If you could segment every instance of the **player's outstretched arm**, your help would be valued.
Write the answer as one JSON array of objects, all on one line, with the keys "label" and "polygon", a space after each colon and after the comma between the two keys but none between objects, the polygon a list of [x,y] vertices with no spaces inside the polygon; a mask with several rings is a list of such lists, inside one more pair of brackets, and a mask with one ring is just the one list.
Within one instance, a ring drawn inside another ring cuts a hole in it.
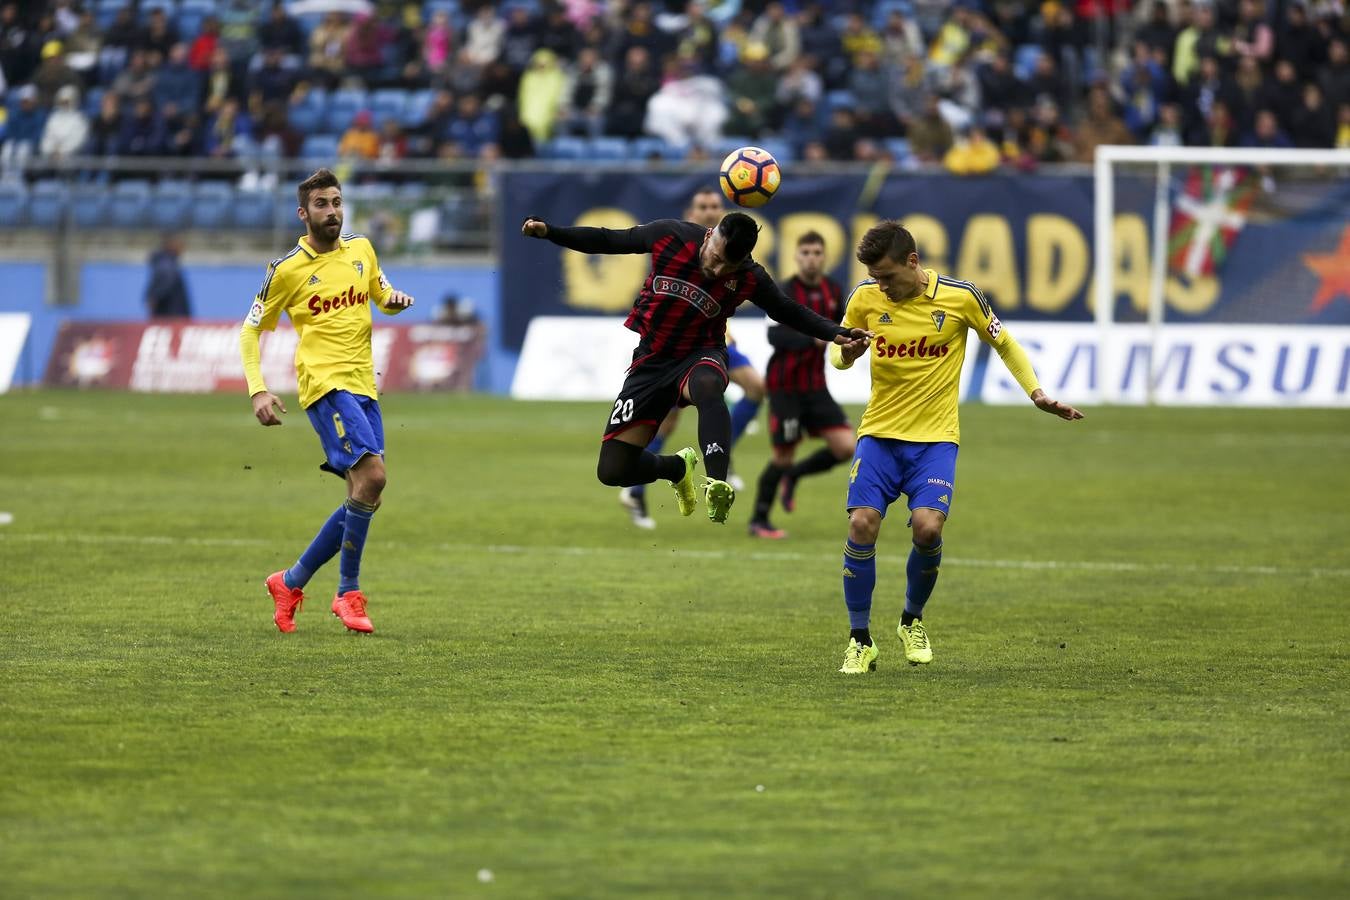
[{"label": "player's outstretched arm", "polygon": [[1043,389],[1037,388],[1031,395],[1032,401],[1039,409],[1069,421],[1085,418],[1083,414],[1076,409],[1062,402],[1053,399],[1046,395]]},{"label": "player's outstretched arm", "polygon": [[550,225],[535,217],[528,217],[522,225],[521,232],[523,236],[548,240],[562,247],[589,254],[637,254],[650,252],[655,241],[663,235],[670,233],[673,225],[677,224],[670,220],[653,222],[623,230],[578,226],[569,227]]}]

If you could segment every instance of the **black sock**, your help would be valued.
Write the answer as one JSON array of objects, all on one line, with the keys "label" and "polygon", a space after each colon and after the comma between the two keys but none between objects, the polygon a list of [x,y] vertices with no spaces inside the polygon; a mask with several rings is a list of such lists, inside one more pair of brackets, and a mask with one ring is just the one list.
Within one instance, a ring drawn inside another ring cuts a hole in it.
[{"label": "black sock", "polygon": [[683,459],[677,456],[659,456],[639,447],[616,440],[610,440],[602,444],[597,470],[598,480],[607,485],[625,487],[650,483],[660,478],[675,480],[682,478],[686,467]]},{"label": "black sock", "polygon": [[869,646],[873,643],[870,635],[870,631],[867,627],[860,629],[852,629],[849,636],[863,646]]},{"label": "black sock", "polygon": [[901,625],[906,626],[911,626],[915,620],[921,621],[921,617],[912,614],[906,611],[902,612]]},{"label": "black sock", "polygon": [[781,479],[787,470],[770,460],[766,465],[758,479],[753,519],[757,521],[766,521],[772,509]]},{"label": "black sock", "polygon": [[794,465],[791,470],[790,475],[794,479],[826,471],[839,464],[842,460],[838,459],[828,447],[820,449],[815,453]]},{"label": "black sock", "polygon": [[730,413],[723,398],[725,384],[721,372],[708,365],[700,365],[695,367],[689,381],[689,394],[698,411],[698,431],[706,474],[712,479],[725,481],[729,470],[729,452],[732,430]]}]

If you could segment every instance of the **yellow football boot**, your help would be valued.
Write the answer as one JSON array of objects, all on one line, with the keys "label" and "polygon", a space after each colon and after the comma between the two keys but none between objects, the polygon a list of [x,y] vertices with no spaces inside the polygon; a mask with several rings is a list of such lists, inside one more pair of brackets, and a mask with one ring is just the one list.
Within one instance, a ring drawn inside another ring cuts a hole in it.
[{"label": "yellow football boot", "polygon": [[875,641],[870,645],[865,646],[858,643],[857,639],[851,637],[846,653],[844,662],[839,671],[846,674],[865,674],[876,669],[876,661],[879,654]]}]

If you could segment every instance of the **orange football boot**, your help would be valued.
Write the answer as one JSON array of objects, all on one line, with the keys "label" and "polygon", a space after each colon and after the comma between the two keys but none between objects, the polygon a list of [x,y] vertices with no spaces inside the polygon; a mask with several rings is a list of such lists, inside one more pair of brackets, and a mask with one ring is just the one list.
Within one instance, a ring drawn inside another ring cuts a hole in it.
[{"label": "orange football boot", "polygon": [[357,590],[344,593],[336,596],[332,606],[332,613],[338,617],[349,630],[364,633],[372,633],[375,629],[366,614],[366,607],[367,599],[361,591]]},{"label": "orange football boot", "polygon": [[284,633],[290,633],[296,630],[294,616],[301,608],[303,601],[303,590],[289,588],[284,582],[284,570],[272,574],[265,580],[265,585],[273,600],[275,608],[274,621],[279,630]]}]

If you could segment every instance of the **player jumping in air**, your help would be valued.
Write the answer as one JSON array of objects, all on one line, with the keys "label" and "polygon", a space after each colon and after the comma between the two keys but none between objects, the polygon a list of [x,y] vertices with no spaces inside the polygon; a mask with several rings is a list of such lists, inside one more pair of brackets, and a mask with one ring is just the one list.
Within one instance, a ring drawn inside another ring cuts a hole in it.
[{"label": "player jumping in air", "polygon": [[[731,443],[733,448],[757,414],[766,392],[765,382],[747,356],[739,350],[728,332],[727,348],[729,380],[743,390],[743,396],[731,409],[732,431]],[[709,228],[716,227],[725,213],[722,191],[714,187],[701,187],[693,194],[684,215],[685,220]],[[628,510],[634,524],[639,528],[652,529],[656,523],[648,514],[645,499],[645,484],[621,489],[619,496],[620,503]],[[678,423],[679,410],[676,406],[662,421],[647,448],[653,454],[659,453]],[[728,474],[728,481],[738,490],[742,488],[733,474]]]},{"label": "player jumping in air", "polygon": [[751,255],[758,238],[758,226],[748,215],[734,212],[723,217],[714,229],[676,220],[661,220],[621,231],[599,228],[553,226],[532,217],[522,224],[522,234],[585,253],[628,254],[651,253],[651,269],[625,324],[641,336],[624,384],[607,417],[597,469],[600,482],[613,486],[648,484],[661,477],[673,482],[681,515],[691,515],[697,502],[694,478],[699,453],[688,447],[673,455],[657,455],[645,449],[663,418],[676,405],[695,405],[698,410],[698,430],[707,476],[703,491],[710,521],[725,522],[736,495],[727,478],[732,419],[722,397],[727,384],[726,321],[741,303],[750,300],[775,319],[819,339],[845,345],[860,353],[870,337],[863,329],[846,329],[789,300]]},{"label": "player jumping in air", "polygon": [[[824,374],[824,344],[778,325],[769,327],[769,342],[775,349],[767,370],[772,456],[759,478],[753,516],[749,524],[750,535],[770,539],[784,538],[787,534],[772,525],[769,515],[781,484],[784,511],[793,512],[797,481],[804,476],[824,472],[851,458],[857,445],[845,412],[829,393]],[[841,287],[824,275],[825,251],[824,237],[812,230],[799,236],[796,249],[797,274],[785,285],[785,292],[795,301],[836,322],[844,316]],[[794,465],[795,450],[804,433],[825,438],[826,446]]]},{"label": "player jumping in air", "polygon": [[255,416],[263,426],[282,425],[276,411],[287,412],[281,399],[267,389],[261,374],[259,343],[261,330],[274,330],[282,311],[288,315],[299,337],[295,358],[300,401],[320,439],[327,460],[320,467],[346,479],[347,496],[292,567],[269,575],[265,584],[274,602],[274,621],[280,632],[293,632],[305,585],[320,567],[340,552],[338,589],[331,610],[350,631],[373,632],[358,579],[362,552],[370,523],[386,483],[383,424],[376,393],[371,343],[371,306],[391,316],[413,305],[413,298],[392,288],[381,272],[371,241],[360,235],[342,233],[343,209],[340,183],[331,171],[321,168],[298,186],[299,216],[308,231],[288,254],[270,263],[264,283],[241,328],[240,349]]},{"label": "player jumping in air", "polygon": [[[846,505],[850,522],[844,554],[843,587],[852,631],[841,672],[858,675],[874,668],[878,653],[868,628],[876,570],[876,540],[888,507],[904,493],[911,515],[913,545],[906,568],[906,601],[898,632],[910,664],[930,663],[933,655],[921,616],[937,580],[942,554],[942,532],[953,498],[958,441],[958,388],[969,328],[992,347],[1037,408],[1069,421],[1084,418],[1078,410],[1048,397],[1039,385],[1028,356],[1001,323],[977,287],[921,267],[913,236],[897,221],[882,221],[865,232],[856,253],[871,278],[857,286],[848,300],[843,320],[844,328],[864,328],[875,333],[871,362],[871,396],[858,430],[859,440],[851,472]],[[854,345],[830,349],[830,360],[838,368],[849,368],[867,348]]]}]

